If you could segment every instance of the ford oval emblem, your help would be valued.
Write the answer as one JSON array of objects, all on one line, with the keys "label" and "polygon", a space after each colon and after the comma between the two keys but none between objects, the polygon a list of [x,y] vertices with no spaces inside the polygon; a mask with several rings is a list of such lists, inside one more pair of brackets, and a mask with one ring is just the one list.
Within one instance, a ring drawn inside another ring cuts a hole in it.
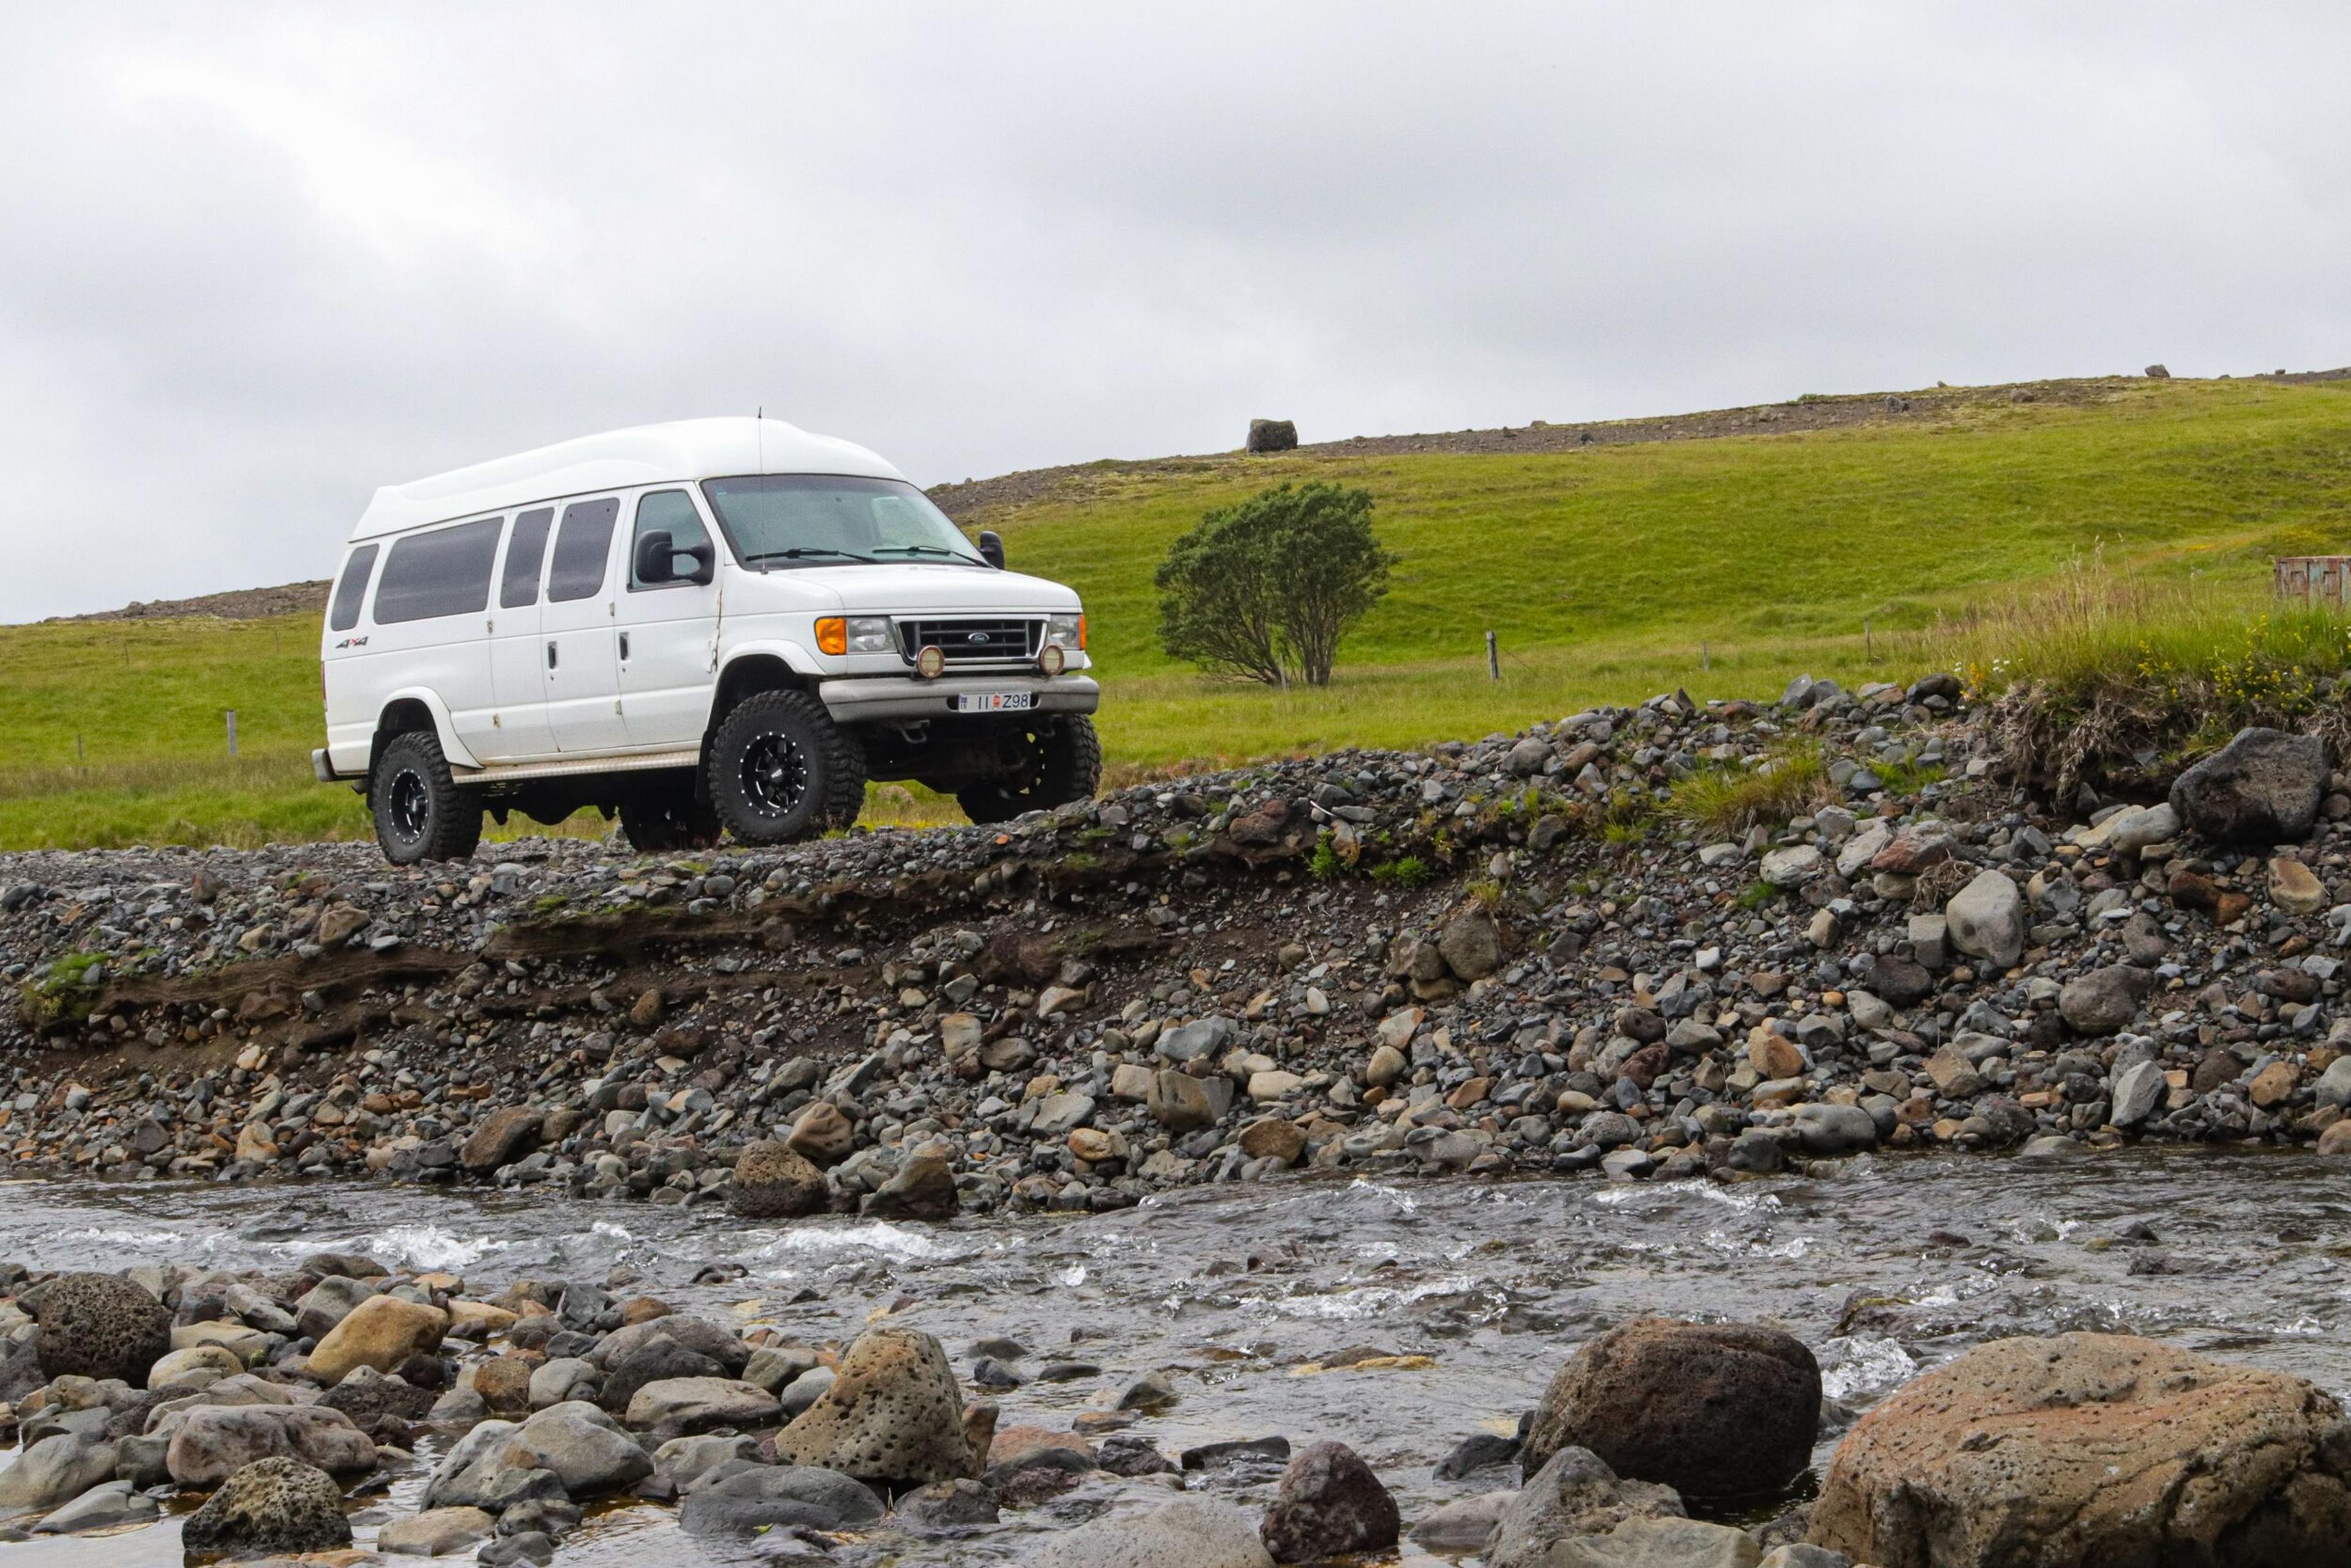
[{"label": "ford oval emblem", "polygon": [[967,641],[974,643],[985,644],[990,641],[989,635],[982,632],[974,632],[967,634]]}]

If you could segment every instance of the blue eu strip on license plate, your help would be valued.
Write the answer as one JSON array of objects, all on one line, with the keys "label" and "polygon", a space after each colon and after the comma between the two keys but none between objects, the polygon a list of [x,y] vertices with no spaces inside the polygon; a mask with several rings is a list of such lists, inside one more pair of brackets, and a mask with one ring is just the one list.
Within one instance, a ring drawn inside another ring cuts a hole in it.
[{"label": "blue eu strip on license plate", "polygon": [[1033,694],[1025,692],[959,695],[954,701],[956,712],[979,713],[1029,710],[1032,706]]}]

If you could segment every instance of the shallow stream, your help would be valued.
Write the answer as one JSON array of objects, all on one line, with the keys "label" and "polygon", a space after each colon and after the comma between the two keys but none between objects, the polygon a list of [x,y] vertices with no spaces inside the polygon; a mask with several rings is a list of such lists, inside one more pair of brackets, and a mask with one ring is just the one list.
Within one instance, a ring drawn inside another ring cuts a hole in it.
[{"label": "shallow stream", "polygon": [[[2050,1166],[1966,1155],[1856,1160],[1827,1178],[1782,1177],[1735,1186],[1314,1180],[1183,1191],[1122,1213],[1072,1218],[1002,1217],[941,1227],[831,1219],[760,1226],[707,1211],[340,1183],[256,1187],[28,1183],[0,1186],[0,1256],[44,1268],[120,1269],[142,1262],[279,1269],[317,1249],[362,1249],[396,1267],[455,1270],[478,1291],[517,1277],[595,1279],[633,1269],[638,1291],[734,1322],[770,1322],[810,1342],[845,1341],[880,1319],[935,1333],[967,1375],[973,1340],[1005,1335],[1027,1346],[1024,1373],[1057,1357],[1099,1363],[1100,1376],[998,1393],[1001,1423],[1061,1427],[1154,1370],[1171,1377],[1179,1403],[1134,1427],[1170,1454],[1199,1443],[1283,1434],[1296,1445],[1332,1437],[1354,1446],[1398,1495],[1407,1527],[1437,1502],[1516,1483],[1514,1469],[1438,1484],[1430,1469],[1465,1435],[1509,1431],[1571,1348],[1593,1332],[1639,1312],[1778,1322],[1815,1349],[1831,1398],[1856,1412],[1914,1374],[1987,1338],[2079,1329],[2135,1332],[2304,1375],[2338,1396],[2351,1394],[2351,1194],[2337,1166],[2303,1155],[2151,1149]],[[893,1535],[841,1548],[841,1562],[985,1563],[1019,1560],[1038,1531],[1165,1499],[1164,1480],[1086,1486],[974,1539],[913,1545]],[[637,1505],[596,1514],[558,1551],[557,1568],[756,1561],[761,1549],[695,1542],[662,1506]],[[177,1528],[170,1523],[106,1539],[0,1545],[0,1564],[179,1568]],[[355,1523],[360,1530],[414,1508],[435,1446]],[[1192,1479],[1253,1506],[1270,1497],[1276,1468]],[[716,1264],[739,1278],[695,1284]],[[1323,1369],[1378,1351],[1371,1366]]]}]

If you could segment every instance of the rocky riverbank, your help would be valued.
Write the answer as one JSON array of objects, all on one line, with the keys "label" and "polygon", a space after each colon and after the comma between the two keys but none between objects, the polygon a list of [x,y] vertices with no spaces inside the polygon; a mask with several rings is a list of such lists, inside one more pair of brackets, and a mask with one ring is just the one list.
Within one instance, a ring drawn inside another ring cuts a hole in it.
[{"label": "rocky riverbank", "polygon": [[[824,1209],[929,1218],[1014,1206],[1102,1210],[1172,1186],[1311,1169],[1601,1172],[1613,1178],[1762,1171],[1871,1148],[2016,1147],[2053,1156],[2144,1138],[2335,1145],[2351,1075],[2337,1019],[2347,797],[2319,741],[2252,731],[2151,808],[2085,797],[2056,811],[2019,790],[1951,678],[1904,688],[1798,684],[1779,705],[1698,704],[1679,694],[1423,755],[1348,752],[1132,790],[998,828],[864,833],[785,851],[648,858],[580,841],[517,840],[464,865],[396,873],[361,846],[24,854],[0,859],[0,970],[18,994],[0,1030],[0,1140],[17,1170],[237,1180],[335,1175],[558,1186],[586,1196],[722,1202],[766,1218]],[[1755,793],[1744,831],[1695,825],[1691,778]],[[1761,787],[1786,768],[1812,781],[1794,790]]]},{"label": "rocky riverbank", "polygon": [[[364,1254],[313,1253],[274,1273],[159,1266],[46,1276],[0,1265],[0,1420],[19,1446],[0,1475],[0,1557],[9,1542],[148,1528],[178,1511],[188,1552],[335,1562],[468,1554],[485,1564],[547,1563],[597,1511],[664,1509],[682,1533],[720,1552],[756,1544],[761,1562],[1016,1560],[1047,1568],[1249,1568],[1412,1552],[1478,1557],[1489,1568],[1635,1568],[1661,1563],[1785,1568],[2034,1563],[2058,1568],[2173,1563],[2331,1564],[2351,1561],[2351,1429],[2336,1399],[2291,1374],[2227,1363],[2128,1334],[2072,1333],[1986,1343],[1897,1387],[1855,1420],[1831,1397],[1812,1348],[1777,1325],[1632,1317],[1531,1368],[1521,1407],[1496,1410],[1434,1468],[1449,1500],[1404,1511],[1394,1468],[1332,1436],[1299,1446],[1280,1431],[1177,1447],[1158,1434],[1178,1403],[1216,1398],[1215,1384],[1127,1374],[999,1335],[950,1352],[933,1333],[883,1315],[848,1342],[812,1343],[734,1312],[682,1312],[620,1281],[517,1279],[493,1293],[450,1273],[395,1273]],[[1002,1420],[997,1399],[1026,1386],[1097,1391],[1031,1420]],[[1814,1490],[1808,1473],[1827,1422],[1849,1423]],[[1370,1375],[1376,1352],[1343,1354],[1335,1367]]]}]

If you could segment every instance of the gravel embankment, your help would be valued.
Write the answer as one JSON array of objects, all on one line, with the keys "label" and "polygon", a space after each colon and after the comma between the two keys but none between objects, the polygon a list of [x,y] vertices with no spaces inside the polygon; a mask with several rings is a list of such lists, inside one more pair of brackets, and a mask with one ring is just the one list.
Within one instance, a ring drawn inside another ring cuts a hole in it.
[{"label": "gravel embankment", "polygon": [[[649,858],[571,841],[527,841],[422,874],[389,870],[367,846],[47,853],[0,857],[0,966],[17,1004],[0,1008],[0,1145],[20,1172],[76,1168],[127,1178],[343,1176],[557,1185],[584,1195],[706,1202],[726,1196],[747,1144],[784,1145],[815,1166],[797,1186],[755,1160],[770,1213],[818,1207],[925,1216],[1018,1207],[1114,1208],[1166,1186],[1331,1168],[1730,1175],[1876,1147],[2029,1147],[2052,1154],[2140,1138],[2306,1143],[2327,1136],[2351,1088],[2337,1020],[2346,795],[2312,741],[2256,760],[2252,784],[2186,800],[2241,846],[2218,850],[2163,806],[2054,815],[2011,791],[1948,676],[1909,689],[1794,691],[1782,705],[1697,704],[1675,695],[1418,756],[1355,751],[1134,789],[998,829],[865,833],[785,851]],[[1754,766],[1800,739],[1826,747],[1838,805],[1721,840],[1657,812],[1677,776]],[[2287,843],[2248,851],[2247,790],[2277,792]]]}]

